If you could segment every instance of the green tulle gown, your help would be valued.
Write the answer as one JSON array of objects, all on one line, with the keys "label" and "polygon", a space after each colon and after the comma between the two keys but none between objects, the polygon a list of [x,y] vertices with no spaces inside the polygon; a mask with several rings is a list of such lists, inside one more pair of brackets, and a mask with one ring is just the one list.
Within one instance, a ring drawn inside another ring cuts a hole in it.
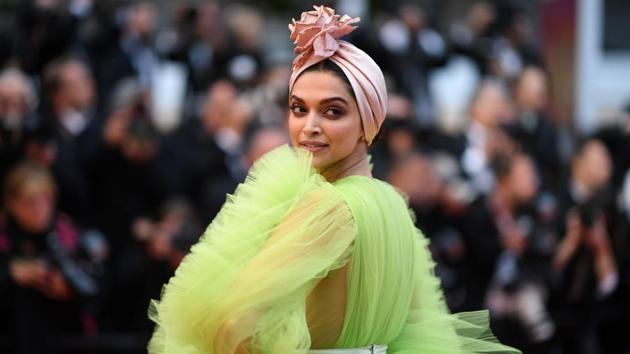
[{"label": "green tulle gown", "polygon": [[[385,182],[361,176],[352,176],[330,183],[312,169],[310,159],[306,153],[283,146],[262,157],[251,170],[247,178],[227,200],[222,209],[163,290],[162,299],[151,304],[150,317],[158,324],[149,345],[149,353],[201,354],[242,352],[261,353],[307,353],[313,342],[331,342],[335,348],[350,348],[384,344],[389,346],[388,353],[452,354],[457,353],[519,353],[515,349],[499,344],[490,331],[486,311],[450,314],[445,304],[439,282],[433,271],[433,263],[427,248],[428,240],[416,229],[405,201],[395,189]],[[322,280],[329,279],[342,269],[346,272],[346,280],[337,293],[345,302],[341,311],[334,311],[339,299],[330,298],[331,305],[327,306],[325,296],[318,299],[319,303],[307,305],[309,296]],[[334,334],[324,328],[328,323],[339,330]],[[315,319],[307,319],[309,310]]]}]

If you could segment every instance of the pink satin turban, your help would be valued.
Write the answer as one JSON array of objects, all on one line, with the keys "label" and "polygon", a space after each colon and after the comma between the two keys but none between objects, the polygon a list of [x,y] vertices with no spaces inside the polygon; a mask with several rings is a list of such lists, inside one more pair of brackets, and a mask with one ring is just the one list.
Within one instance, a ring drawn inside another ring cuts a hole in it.
[{"label": "pink satin turban", "polygon": [[352,25],[360,21],[359,17],[351,18],[347,15],[341,16],[335,14],[333,9],[322,6],[315,6],[315,11],[303,12],[299,21],[293,20],[289,27],[292,39],[296,46],[294,50],[297,55],[293,62],[293,69],[288,90],[291,91],[296,80],[302,72],[311,66],[326,59],[330,60],[341,68],[350,82],[355,95],[361,118],[365,140],[370,144],[378,132],[386,116],[387,102],[387,93],[383,73],[375,62],[363,51],[348,42],[339,40],[339,38],[350,33],[357,27]]}]

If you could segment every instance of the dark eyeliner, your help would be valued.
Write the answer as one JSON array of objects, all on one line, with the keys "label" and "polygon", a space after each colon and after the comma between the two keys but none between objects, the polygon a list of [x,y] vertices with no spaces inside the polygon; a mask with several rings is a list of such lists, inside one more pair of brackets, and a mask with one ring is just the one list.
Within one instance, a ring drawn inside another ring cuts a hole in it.
[{"label": "dark eyeliner", "polygon": [[336,113],[328,114],[326,115],[331,115],[336,117],[340,117],[344,115],[345,114],[345,110],[344,109],[337,106],[332,106],[324,109],[324,111],[325,115],[328,111],[332,111]]}]

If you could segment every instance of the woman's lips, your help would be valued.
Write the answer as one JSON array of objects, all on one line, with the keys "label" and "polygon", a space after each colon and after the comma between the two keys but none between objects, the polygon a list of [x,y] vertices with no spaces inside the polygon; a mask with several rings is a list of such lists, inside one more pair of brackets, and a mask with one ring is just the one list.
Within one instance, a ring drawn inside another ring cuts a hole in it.
[{"label": "woman's lips", "polygon": [[328,147],[328,144],[321,143],[317,142],[301,142],[300,145],[302,148],[307,150],[313,153],[319,152],[323,150]]}]

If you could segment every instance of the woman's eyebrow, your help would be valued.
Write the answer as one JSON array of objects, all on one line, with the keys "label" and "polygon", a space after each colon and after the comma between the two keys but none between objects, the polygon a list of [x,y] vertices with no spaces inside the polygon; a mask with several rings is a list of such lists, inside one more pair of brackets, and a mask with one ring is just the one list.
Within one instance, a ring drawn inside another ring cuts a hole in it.
[{"label": "woman's eyebrow", "polygon": [[302,103],[304,103],[304,100],[301,98],[295,95],[291,95],[291,98],[296,100]]},{"label": "woman's eyebrow", "polygon": [[328,102],[336,101],[340,101],[346,104],[348,104],[348,103],[345,98],[334,96],[336,97],[333,97],[327,98],[321,101],[321,104],[330,103]]},{"label": "woman's eyebrow", "polygon": [[[340,101],[346,104],[347,106],[348,102],[347,100],[343,98],[338,96],[334,96],[334,97],[327,98],[320,101],[320,104],[324,104],[335,101]],[[302,103],[306,102],[301,98],[295,95],[291,95],[291,99],[293,99]]]}]

